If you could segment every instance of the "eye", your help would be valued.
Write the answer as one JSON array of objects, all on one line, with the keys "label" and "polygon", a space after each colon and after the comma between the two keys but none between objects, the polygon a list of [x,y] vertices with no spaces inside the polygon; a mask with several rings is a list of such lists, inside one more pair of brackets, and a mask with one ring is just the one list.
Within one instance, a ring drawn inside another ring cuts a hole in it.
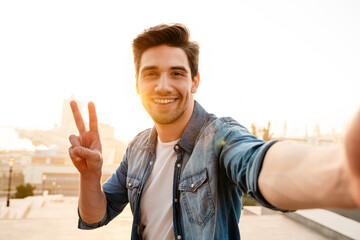
[{"label": "eye", "polygon": [[144,78],[155,78],[157,75],[157,73],[153,71],[147,71],[149,72],[145,72],[143,75]]},{"label": "eye", "polygon": [[183,77],[186,75],[181,71],[173,71],[172,74],[174,77]]}]

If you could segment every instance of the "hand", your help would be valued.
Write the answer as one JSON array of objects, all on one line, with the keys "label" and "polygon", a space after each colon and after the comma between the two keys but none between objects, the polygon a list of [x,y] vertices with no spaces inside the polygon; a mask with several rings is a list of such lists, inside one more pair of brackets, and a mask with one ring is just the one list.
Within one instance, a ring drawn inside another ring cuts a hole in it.
[{"label": "hand", "polygon": [[86,130],[86,128],[81,114],[75,101],[71,101],[70,105],[71,107],[76,125],[79,132],[79,136],[71,135],[69,138],[71,145],[69,149],[69,154],[72,161],[74,165],[78,170],[84,176],[89,174],[93,176],[94,173],[96,177],[101,177],[101,171],[103,162],[102,155],[102,147],[99,134],[98,127],[97,117],[94,103],[90,102],[88,105],[90,130]]},{"label": "hand", "polygon": [[360,111],[358,111],[347,132],[345,138],[345,149],[346,153],[347,161],[348,172],[350,173],[351,186],[352,195],[357,206],[360,207]]}]

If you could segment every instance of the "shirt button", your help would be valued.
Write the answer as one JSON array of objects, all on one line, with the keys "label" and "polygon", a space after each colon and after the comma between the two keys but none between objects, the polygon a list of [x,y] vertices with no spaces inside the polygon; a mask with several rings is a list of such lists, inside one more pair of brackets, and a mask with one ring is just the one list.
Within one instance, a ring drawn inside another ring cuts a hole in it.
[{"label": "shirt button", "polygon": [[178,150],[179,149],[179,145],[175,145],[175,149]]},{"label": "shirt button", "polygon": [[176,199],[175,197],[174,202],[177,203],[178,201],[177,197]]},{"label": "shirt button", "polygon": [[129,188],[132,184],[130,183],[128,183]]},{"label": "shirt button", "polygon": [[150,160],[149,165],[153,165],[153,161],[151,161]]},{"label": "shirt button", "polygon": [[177,167],[180,168],[181,166],[180,162],[179,164],[178,162]]},{"label": "shirt button", "polygon": [[195,187],[194,186],[194,184],[191,184],[191,188]]},{"label": "shirt button", "polygon": [[141,192],[141,191],[139,189],[138,194],[139,196]]},{"label": "shirt button", "polygon": [[177,239],[180,240],[181,238],[180,234],[179,236],[178,234]]}]

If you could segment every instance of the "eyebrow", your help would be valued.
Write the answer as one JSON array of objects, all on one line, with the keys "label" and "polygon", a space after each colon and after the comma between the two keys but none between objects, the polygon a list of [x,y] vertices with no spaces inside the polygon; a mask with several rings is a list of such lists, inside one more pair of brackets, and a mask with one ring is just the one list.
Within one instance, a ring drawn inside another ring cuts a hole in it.
[{"label": "eyebrow", "polygon": [[181,70],[187,73],[188,72],[186,68],[182,66],[174,66],[169,69],[174,70]]},{"label": "eyebrow", "polygon": [[141,69],[139,70],[142,71],[151,70],[155,70],[159,68],[155,66],[146,66]]},{"label": "eyebrow", "polygon": [[[150,66],[146,66],[141,69],[141,71],[154,70],[160,69],[157,66],[153,65]],[[169,69],[172,70],[179,70],[183,71],[187,73],[188,72],[186,68],[182,66],[173,66]]]}]

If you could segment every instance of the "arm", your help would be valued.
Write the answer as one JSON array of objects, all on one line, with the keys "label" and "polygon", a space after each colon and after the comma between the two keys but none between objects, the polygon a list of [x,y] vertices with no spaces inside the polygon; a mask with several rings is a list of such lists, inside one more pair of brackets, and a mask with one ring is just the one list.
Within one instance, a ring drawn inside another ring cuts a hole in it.
[{"label": "arm", "polygon": [[80,180],[79,209],[79,213],[83,221],[89,224],[100,222],[104,218],[106,211],[106,206],[107,204],[105,195],[102,189],[100,181],[102,173],[102,167],[103,161],[101,153],[102,153],[102,148],[99,134],[95,107],[93,103],[89,103],[89,112],[90,130],[87,131],[80,112],[75,101],[71,101],[71,106],[76,124],[79,131],[79,136],[71,135],[69,139],[72,145],[69,149],[69,154],[75,167],[77,168],[80,174]]},{"label": "arm", "polygon": [[339,208],[356,208],[360,207],[359,195],[360,189],[360,111],[346,134],[344,145],[333,147],[317,147],[294,143],[289,141],[278,142],[271,147],[266,154],[260,174],[258,183],[261,192],[267,201],[276,207],[283,209],[326,208],[334,207]]},{"label": "arm", "polygon": [[80,190],[78,206],[79,206],[79,213],[82,220],[88,224],[91,224],[99,222],[104,218],[106,211],[106,204],[107,204],[105,195],[103,191],[100,183],[100,179],[93,179],[92,177],[88,178],[82,175],[81,174],[80,181]]},{"label": "arm", "polygon": [[230,118],[222,118],[217,121],[215,140],[215,156],[218,156],[219,166],[219,171],[226,175],[230,182],[238,187],[245,194],[254,198],[259,203],[265,207],[275,210],[285,211],[285,209],[277,208],[270,204],[263,196],[260,192],[258,185],[259,175],[266,153],[277,141],[272,141],[266,142],[255,137],[244,127],[234,120]]}]

